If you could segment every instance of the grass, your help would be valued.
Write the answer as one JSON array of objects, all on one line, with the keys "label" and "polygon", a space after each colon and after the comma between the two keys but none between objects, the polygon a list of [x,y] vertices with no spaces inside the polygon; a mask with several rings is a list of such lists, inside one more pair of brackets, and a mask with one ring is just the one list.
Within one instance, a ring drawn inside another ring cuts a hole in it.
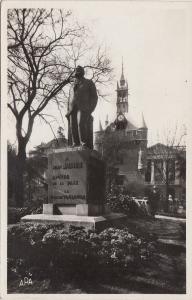
[{"label": "grass", "polygon": [[144,236],[147,234],[152,234],[158,238],[161,239],[172,239],[177,241],[181,241],[185,242],[185,234],[183,231],[183,223],[179,222],[179,221],[163,219],[145,218],[127,218],[126,224],[127,226],[133,234],[143,235]]}]

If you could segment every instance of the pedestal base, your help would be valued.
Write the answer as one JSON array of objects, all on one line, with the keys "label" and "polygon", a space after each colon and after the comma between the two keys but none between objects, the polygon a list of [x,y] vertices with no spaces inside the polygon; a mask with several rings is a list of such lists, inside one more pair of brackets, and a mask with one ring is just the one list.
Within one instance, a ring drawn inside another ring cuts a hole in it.
[{"label": "pedestal base", "polygon": [[59,215],[41,214],[27,215],[21,218],[21,221],[25,222],[48,223],[58,224],[59,223],[63,224],[64,228],[68,229],[70,225],[78,227],[85,227],[85,229],[98,230],[102,230],[108,227],[113,226],[122,226],[127,217],[126,215],[119,213],[111,213],[106,215],[93,217],[94,216],[88,216],[66,215]]},{"label": "pedestal base", "polygon": [[99,204],[87,204],[67,205],[55,205],[51,203],[47,203],[49,204],[43,204],[43,214],[49,214],[68,215],[87,216],[100,216],[104,214],[105,209],[103,205]]}]

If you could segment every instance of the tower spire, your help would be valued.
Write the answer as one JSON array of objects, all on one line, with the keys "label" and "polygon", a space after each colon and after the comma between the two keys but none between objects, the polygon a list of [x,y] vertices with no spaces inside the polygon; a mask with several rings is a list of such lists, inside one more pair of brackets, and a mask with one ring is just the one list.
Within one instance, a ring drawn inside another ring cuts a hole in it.
[{"label": "tower spire", "polygon": [[117,81],[117,103],[116,101],[117,109],[117,116],[120,113],[125,114],[123,113],[128,113],[128,86],[127,79],[126,81],[124,75],[124,71],[123,56],[122,58],[122,71],[120,79],[120,83],[119,85]]},{"label": "tower spire", "polygon": [[123,61],[123,55],[122,57],[122,74],[124,74],[124,70]]},{"label": "tower spire", "polygon": [[120,80],[120,84],[122,87],[125,83],[124,72],[123,60],[123,56],[122,59],[122,72]]}]

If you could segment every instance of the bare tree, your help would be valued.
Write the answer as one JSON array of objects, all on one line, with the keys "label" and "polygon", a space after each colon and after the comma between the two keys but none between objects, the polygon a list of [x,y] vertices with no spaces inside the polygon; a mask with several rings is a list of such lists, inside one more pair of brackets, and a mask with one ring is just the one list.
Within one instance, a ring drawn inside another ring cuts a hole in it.
[{"label": "bare tree", "polygon": [[152,181],[153,184],[157,183],[165,185],[165,211],[168,211],[169,205],[168,199],[170,187],[174,183],[176,174],[177,176],[185,178],[185,150],[186,152],[185,145],[186,130],[185,125],[180,131],[176,124],[174,130],[170,129],[164,130],[164,131],[161,137],[161,144],[160,142],[148,148],[148,152],[147,154],[148,158],[153,164],[154,172],[153,174],[155,178]]},{"label": "bare tree", "polygon": [[80,25],[73,19],[70,11],[37,9],[12,9],[8,11],[8,86],[9,100],[8,107],[15,118],[16,122],[16,133],[18,145],[17,160],[17,175],[18,181],[16,187],[16,202],[18,206],[23,206],[23,176],[26,157],[26,147],[31,136],[35,119],[38,117],[47,122],[50,115],[45,113],[45,109],[49,103],[55,103],[60,108],[64,106],[65,87],[71,82],[75,66],[81,61],[84,61],[84,66],[90,70],[93,80],[99,84],[106,84],[111,78],[111,71],[110,60],[106,57],[105,52],[100,47],[89,57],[90,47],[87,42],[88,38],[86,28]]}]

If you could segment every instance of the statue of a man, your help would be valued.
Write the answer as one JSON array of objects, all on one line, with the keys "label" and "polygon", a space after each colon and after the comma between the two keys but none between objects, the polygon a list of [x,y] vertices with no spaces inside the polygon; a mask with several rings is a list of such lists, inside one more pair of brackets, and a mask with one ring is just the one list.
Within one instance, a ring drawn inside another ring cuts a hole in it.
[{"label": "statue of a man", "polygon": [[68,119],[72,137],[72,146],[81,146],[85,147],[92,148],[93,141],[90,141],[90,139],[93,139],[93,132],[91,132],[91,126],[93,118],[91,115],[95,108],[96,107],[98,98],[95,85],[92,80],[84,78],[84,68],[78,65],[75,71],[75,80],[72,89],[72,94],[69,101],[69,109],[66,115],[67,119]]}]

